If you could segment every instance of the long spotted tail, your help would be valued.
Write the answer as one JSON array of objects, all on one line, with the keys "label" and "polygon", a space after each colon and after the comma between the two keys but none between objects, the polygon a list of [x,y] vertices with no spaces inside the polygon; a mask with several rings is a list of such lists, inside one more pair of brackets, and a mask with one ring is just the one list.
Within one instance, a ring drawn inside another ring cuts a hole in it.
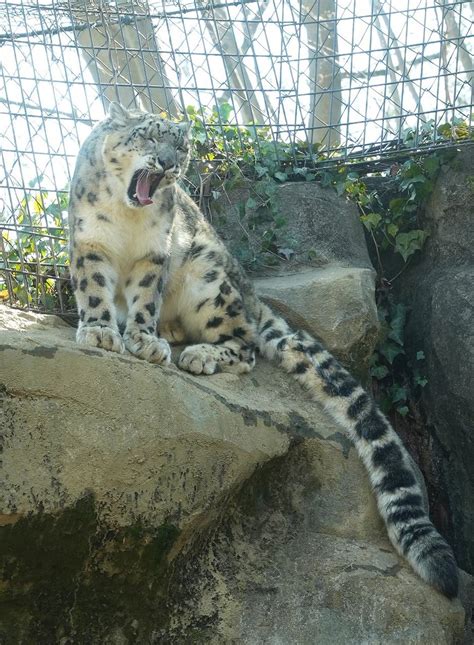
[{"label": "long spotted tail", "polygon": [[334,420],[344,429],[354,444],[367,470],[377,501],[379,511],[386,525],[389,537],[396,550],[407,559],[415,571],[425,580],[449,598],[454,598],[458,592],[458,575],[456,563],[451,548],[433,526],[424,507],[422,491],[418,483],[409,457],[400,439],[373,400],[332,355],[306,332],[292,332],[286,322],[275,314],[265,304],[260,303],[258,318],[259,350],[265,357],[275,360],[321,403]]}]

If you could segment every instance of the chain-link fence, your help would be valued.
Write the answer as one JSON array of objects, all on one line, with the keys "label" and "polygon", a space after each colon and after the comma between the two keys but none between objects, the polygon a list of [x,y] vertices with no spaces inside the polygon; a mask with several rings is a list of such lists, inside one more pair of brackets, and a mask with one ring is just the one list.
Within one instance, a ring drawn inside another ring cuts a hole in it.
[{"label": "chain-link fence", "polygon": [[67,287],[67,190],[76,154],[92,125],[103,117],[111,100],[180,118],[183,112],[200,124],[201,145],[226,125],[253,127],[256,141],[281,141],[298,147],[300,161],[316,164],[327,158],[353,159],[392,154],[407,148],[429,148],[470,138],[473,85],[473,3],[442,0],[242,0],[215,2],[187,0],[41,2],[14,0],[0,4],[0,131],[1,135],[0,196],[3,211],[0,217],[0,298],[16,306],[67,311],[72,307]]}]

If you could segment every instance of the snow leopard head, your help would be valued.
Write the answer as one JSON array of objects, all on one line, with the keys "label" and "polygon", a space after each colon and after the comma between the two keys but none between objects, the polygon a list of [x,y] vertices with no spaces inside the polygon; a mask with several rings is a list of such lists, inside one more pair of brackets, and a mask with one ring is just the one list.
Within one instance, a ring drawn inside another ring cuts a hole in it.
[{"label": "snow leopard head", "polygon": [[188,123],[177,123],[146,112],[128,111],[114,101],[110,106],[109,117],[105,123],[107,134],[103,142],[102,157],[106,172],[113,174],[122,184],[124,201],[130,207],[139,208],[152,204],[156,198],[159,191],[173,184],[185,173],[189,161],[190,147]]}]

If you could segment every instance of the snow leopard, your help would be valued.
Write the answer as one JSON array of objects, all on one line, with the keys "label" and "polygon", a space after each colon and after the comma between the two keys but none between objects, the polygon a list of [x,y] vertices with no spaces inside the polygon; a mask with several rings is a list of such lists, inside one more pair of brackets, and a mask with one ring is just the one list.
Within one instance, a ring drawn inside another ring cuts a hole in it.
[{"label": "snow leopard", "polygon": [[223,371],[244,374],[253,369],[256,352],[276,363],[310,393],[349,436],[366,468],[390,540],[398,552],[405,557],[419,576],[451,599],[458,594],[458,572],[452,550],[430,521],[424,502],[423,493],[406,449],[375,401],[321,343],[306,332],[295,329],[257,297],[250,280],[180,183],[188,167],[191,146],[189,125],[137,110],[127,110],[117,103],[111,103],[108,117],[94,128],[80,150],[70,190],[70,272],[79,315],[77,343],[120,353],[127,351],[139,359],[166,366],[171,360],[170,342],[185,345],[178,359],[178,367],[198,376]]}]

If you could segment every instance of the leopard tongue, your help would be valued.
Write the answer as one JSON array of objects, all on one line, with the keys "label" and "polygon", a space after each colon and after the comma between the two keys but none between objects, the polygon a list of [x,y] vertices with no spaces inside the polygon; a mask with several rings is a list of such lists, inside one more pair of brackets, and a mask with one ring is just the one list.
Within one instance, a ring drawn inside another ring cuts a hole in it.
[{"label": "leopard tongue", "polygon": [[151,185],[150,176],[148,172],[142,172],[139,176],[137,180],[136,189],[136,195],[138,202],[142,205],[148,205],[153,203],[153,201],[150,197],[150,189]]}]

